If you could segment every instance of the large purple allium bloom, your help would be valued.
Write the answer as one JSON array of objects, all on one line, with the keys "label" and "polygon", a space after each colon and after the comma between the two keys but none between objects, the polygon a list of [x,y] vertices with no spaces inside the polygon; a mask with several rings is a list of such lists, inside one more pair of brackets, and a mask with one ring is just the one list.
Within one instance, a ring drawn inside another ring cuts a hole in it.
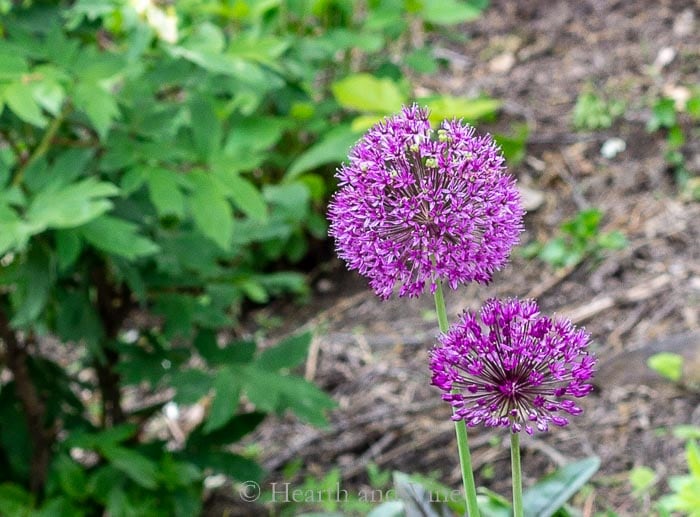
[{"label": "large purple allium bloom", "polygon": [[338,171],[339,187],[329,206],[330,235],[335,238],[338,254],[350,268],[368,277],[372,288],[382,298],[389,298],[398,284],[400,296],[419,296],[428,284],[433,293],[442,280],[453,288],[470,281],[485,283],[490,282],[493,272],[504,266],[512,247],[518,240],[524,213],[514,179],[506,173],[502,155],[490,136],[477,136],[473,128],[457,120],[443,121],[437,132],[431,129],[427,110],[413,105],[371,128],[350,151],[349,162]]},{"label": "large purple allium bloom", "polygon": [[431,352],[432,383],[443,391],[442,398],[453,405],[453,420],[464,420],[470,426],[481,424],[491,427],[504,426],[517,433],[523,428],[532,435],[534,426],[541,431],[547,431],[550,422],[561,427],[569,422],[562,414],[577,415],[583,411],[569,397],[583,397],[592,390],[592,385],[586,382],[593,377],[595,360],[588,352],[589,336],[583,329],[577,329],[569,320],[542,316],[535,301],[511,299],[504,301],[493,299],[486,302],[479,313],[465,312],[460,321],[439,337],[439,343]]}]

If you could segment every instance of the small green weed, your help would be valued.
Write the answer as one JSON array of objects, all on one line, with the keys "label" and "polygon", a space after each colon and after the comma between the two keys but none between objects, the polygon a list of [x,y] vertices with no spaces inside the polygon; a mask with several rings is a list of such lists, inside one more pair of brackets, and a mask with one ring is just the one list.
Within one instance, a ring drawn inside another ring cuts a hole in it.
[{"label": "small green weed", "polygon": [[573,119],[574,127],[579,130],[590,130],[603,129],[611,127],[615,120],[621,116],[625,110],[625,103],[620,100],[607,100],[591,92],[585,92],[578,97],[573,114]]},{"label": "small green weed", "polygon": [[534,242],[524,247],[522,255],[528,258],[536,257],[556,268],[567,267],[573,267],[589,257],[597,258],[605,250],[623,249],[627,244],[627,238],[619,231],[605,232],[600,232],[600,225],[603,215],[599,209],[593,208],[580,211],[575,217],[564,222],[560,227],[559,231],[560,235],[544,243]]}]

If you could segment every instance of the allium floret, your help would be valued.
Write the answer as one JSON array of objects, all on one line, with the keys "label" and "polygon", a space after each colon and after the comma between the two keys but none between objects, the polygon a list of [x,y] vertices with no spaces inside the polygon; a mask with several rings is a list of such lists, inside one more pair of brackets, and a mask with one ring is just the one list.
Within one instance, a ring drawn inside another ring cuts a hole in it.
[{"label": "allium floret", "polygon": [[595,358],[588,353],[589,335],[564,318],[551,318],[540,314],[536,301],[512,299],[505,300],[491,299],[486,302],[478,314],[466,311],[458,322],[439,338],[439,343],[431,352],[432,383],[443,391],[442,398],[453,406],[453,420],[465,420],[468,426],[509,427],[513,433],[524,430],[531,435],[535,429],[547,432],[550,422],[559,426],[568,425],[568,419],[562,414],[577,415],[583,411],[571,398],[583,397],[592,391],[592,385],[587,383],[594,375]]},{"label": "allium floret", "polygon": [[505,170],[503,156],[489,135],[478,136],[472,127],[459,120],[443,121],[437,132],[431,129],[428,110],[413,105],[371,128],[350,151],[349,160],[337,173],[339,188],[329,204],[330,235],[335,238],[338,254],[350,268],[369,278],[371,286],[381,298],[389,298],[397,286],[399,296],[419,296],[427,285],[433,293],[441,280],[454,289],[466,282],[488,283],[494,273],[506,263],[512,247],[518,241],[524,213],[514,179]]}]

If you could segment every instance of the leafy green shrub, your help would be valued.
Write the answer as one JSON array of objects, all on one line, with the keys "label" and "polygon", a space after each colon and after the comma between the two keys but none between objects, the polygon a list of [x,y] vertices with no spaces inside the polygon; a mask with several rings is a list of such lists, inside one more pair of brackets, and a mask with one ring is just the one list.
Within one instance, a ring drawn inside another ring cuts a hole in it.
[{"label": "leafy green shrub", "polygon": [[[259,465],[227,447],[255,428],[267,413],[288,410],[319,426],[330,401],[323,393],[288,371],[303,360],[310,337],[305,335],[258,353],[253,342],[235,341],[220,347],[220,330],[232,324],[244,299],[262,303],[280,292],[304,293],[304,276],[287,270],[307,255],[311,237],[325,238],[326,225],[321,214],[332,175],[326,165],[340,161],[357,135],[347,111],[376,118],[411,96],[401,67],[388,60],[388,48],[402,51],[411,17],[428,27],[471,19],[483,9],[484,2],[370,2],[361,14],[350,0],[305,0],[223,3],[207,0],[171,3],[79,0],[65,3],[31,1],[0,4],[0,254],[0,367],[0,508],[10,515],[138,515],[195,515],[201,503],[202,478],[214,472],[245,480],[260,478]],[[169,399],[182,406],[210,399],[205,416],[176,451],[165,448],[165,439],[145,431]],[[432,97],[436,115],[491,116],[497,108],[496,101]],[[359,82],[368,82],[361,95],[347,93]],[[431,59],[428,49],[422,49],[423,66]],[[62,345],[54,347],[46,336],[55,336]]]}]

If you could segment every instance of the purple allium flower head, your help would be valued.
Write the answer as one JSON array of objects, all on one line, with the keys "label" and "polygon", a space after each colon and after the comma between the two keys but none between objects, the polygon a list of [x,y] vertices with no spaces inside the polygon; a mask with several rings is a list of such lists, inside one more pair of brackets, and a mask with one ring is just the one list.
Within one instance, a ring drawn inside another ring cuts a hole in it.
[{"label": "purple allium flower head", "polygon": [[442,398],[453,406],[453,420],[464,420],[470,426],[481,424],[491,427],[501,426],[510,427],[512,432],[518,432],[523,428],[531,435],[535,427],[541,431],[547,431],[550,422],[561,427],[569,422],[562,414],[576,415],[583,412],[570,397],[583,397],[593,389],[587,382],[594,374],[595,358],[588,353],[589,336],[584,330],[576,328],[569,320],[541,315],[535,301],[512,299],[504,300],[490,299],[484,305],[478,315],[466,310],[460,321],[439,337],[439,343],[431,352],[432,383],[443,391]]},{"label": "purple allium flower head", "polygon": [[372,288],[382,298],[389,298],[398,284],[400,296],[419,296],[428,284],[433,293],[442,280],[453,288],[470,281],[485,283],[490,281],[493,273],[504,265],[514,244],[518,241],[524,213],[514,179],[506,173],[502,155],[490,136],[477,136],[473,128],[457,120],[443,121],[437,132],[431,129],[427,110],[414,105],[372,127],[350,151],[349,161],[336,173],[340,185],[329,205],[330,235],[335,238],[338,254],[350,268],[368,277]]}]

